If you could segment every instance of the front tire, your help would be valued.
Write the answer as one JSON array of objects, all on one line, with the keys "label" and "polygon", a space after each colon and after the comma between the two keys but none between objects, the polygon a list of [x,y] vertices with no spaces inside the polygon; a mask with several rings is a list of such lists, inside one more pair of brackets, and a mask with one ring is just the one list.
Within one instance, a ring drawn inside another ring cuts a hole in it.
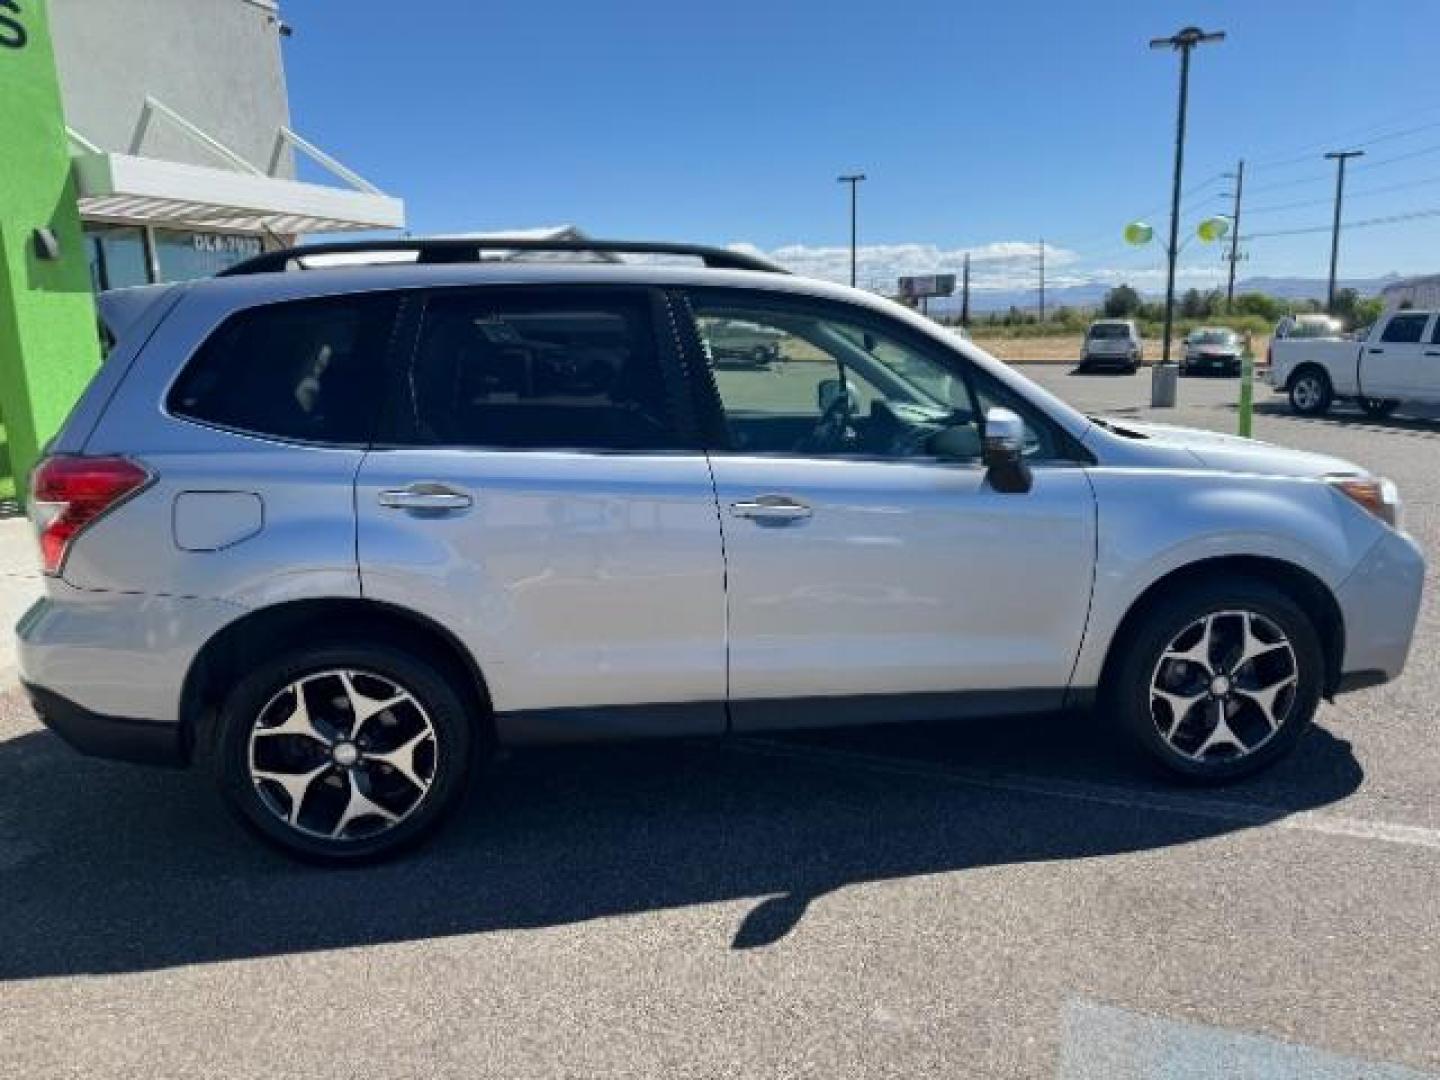
[{"label": "front tire", "polygon": [[1123,641],[1105,692],[1111,710],[1149,761],[1173,777],[1197,783],[1224,783],[1257,772],[1289,752],[1311,722],[1324,686],[1324,661],[1320,640],[1308,616],[1287,594],[1260,580],[1239,578],[1184,585],[1152,602]]},{"label": "front tire", "polygon": [[1302,416],[1320,416],[1328,411],[1333,400],[1333,389],[1328,376],[1322,369],[1315,367],[1303,368],[1292,377],[1289,388],[1289,400],[1293,411]]},{"label": "front tire", "polygon": [[265,661],[237,683],[222,706],[214,767],[223,796],[244,822],[267,841],[304,860],[334,864],[366,863],[394,855],[429,836],[455,807],[471,770],[471,725],[456,689],[429,664],[405,651],[386,645],[359,642],[316,645]]}]

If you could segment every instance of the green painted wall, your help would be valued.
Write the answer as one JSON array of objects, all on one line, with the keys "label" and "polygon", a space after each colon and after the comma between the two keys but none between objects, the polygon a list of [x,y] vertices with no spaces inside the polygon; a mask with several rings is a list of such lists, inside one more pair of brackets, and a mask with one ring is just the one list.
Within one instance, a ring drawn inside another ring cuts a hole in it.
[{"label": "green painted wall", "polygon": [[[43,0],[0,0],[0,410],[12,473],[22,484],[45,441],[55,433],[100,361],[95,314],[47,16]],[[37,257],[32,235],[37,228],[51,228],[60,242],[61,259],[48,262]]]}]

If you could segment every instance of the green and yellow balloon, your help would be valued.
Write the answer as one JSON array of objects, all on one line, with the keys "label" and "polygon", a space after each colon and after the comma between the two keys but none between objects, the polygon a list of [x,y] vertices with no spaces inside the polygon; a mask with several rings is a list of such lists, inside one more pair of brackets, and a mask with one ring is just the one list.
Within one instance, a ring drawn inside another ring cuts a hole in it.
[{"label": "green and yellow balloon", "polygon": [[[1210,217],[1201,221],[1197,227],[1196,234],[1203,243],[1212,243],[1223,239],[1228,235],[1231,225],[1230,219],[1222,215]],[[1126,243],[1135,246],[1143,246],[1154,240],[1154,229],[1148,222],[1134,221],[1124,226],[1123,235]]]}]

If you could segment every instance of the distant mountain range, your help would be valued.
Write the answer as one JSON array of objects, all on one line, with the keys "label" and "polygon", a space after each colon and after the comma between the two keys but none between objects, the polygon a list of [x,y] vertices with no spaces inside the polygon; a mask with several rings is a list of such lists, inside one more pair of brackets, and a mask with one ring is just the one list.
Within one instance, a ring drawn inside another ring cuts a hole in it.
[{"label": "distant mountain range", "polygon": [[[1252,277],[1236,281],[1236,293],[1259,292],[1290,300],[1325,300],[1328,282],[1322,278],[1280,277]],[[1031,311],[1037,306],[1037,290],[976,290],[971,293],[971,311],[978,313],[1007,309],[1012,306]],[[1049,288],[1046,292],[1046,306],[1052,310],[1062,306],[1089,308],[1098,306],[1111,286],[1089,282],[1083,285]],[[1340,288],[1354,288],[1363,296],[1374,296],[1387,284],[1400,279],[1402,275],[1392,274],[1370,278],[1340,279],[1337,283]],[[928,310],[933,314],[959,313],[961,297],[957,296],[931,299]],[[1147,300],[1160,299],[1162,294],[1153,290],[1141,289],[1141,293]],[[1182,295],[1188,286],[1177,286],[1177,295]]]}]

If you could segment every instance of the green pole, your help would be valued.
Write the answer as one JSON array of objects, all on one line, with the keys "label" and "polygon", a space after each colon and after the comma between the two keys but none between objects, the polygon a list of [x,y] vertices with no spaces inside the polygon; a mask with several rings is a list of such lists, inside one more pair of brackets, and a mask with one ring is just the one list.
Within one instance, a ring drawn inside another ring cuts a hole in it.
[{"label": "green pole", "polygon": [[48,19],[44,0],[0,0],[0,153],[0,417],[4,421],[10,472],[23,499],[23,486],[46,441],[54,435],[100,361],[96,318]]},{"label": "green pole", "polygon": [[1244,339],[1244,345],[1241,360],[1241,375],[1238,412],[1238,435],[1248,438],[1252,436],[1254,359],[1248,332]]}]

